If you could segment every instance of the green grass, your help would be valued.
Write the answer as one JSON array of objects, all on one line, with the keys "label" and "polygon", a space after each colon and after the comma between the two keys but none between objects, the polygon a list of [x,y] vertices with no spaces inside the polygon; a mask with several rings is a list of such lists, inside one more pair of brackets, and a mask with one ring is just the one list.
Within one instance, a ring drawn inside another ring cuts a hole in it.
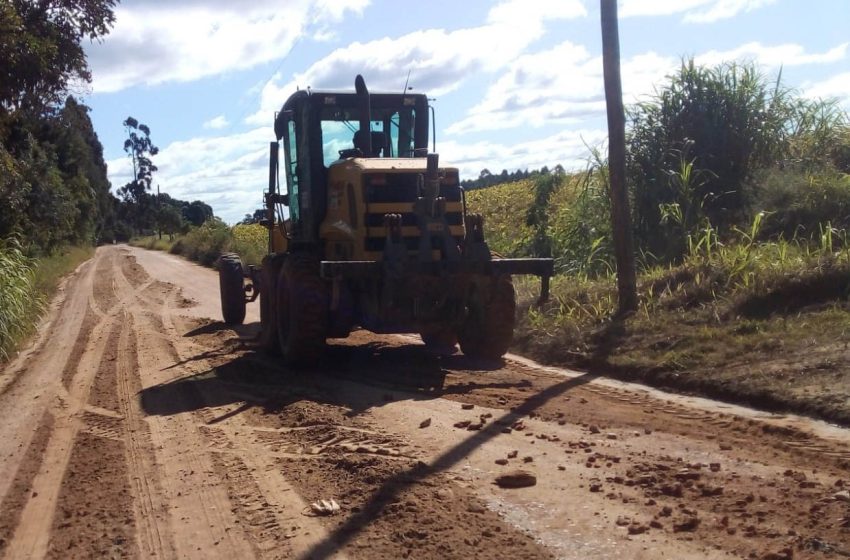
[{"label": "green grass", "polygon": [[[594,370],[598,373],[776,410],[797,411],[850,425],[850,244],[842,203],[848,177],[832,171],[810,176],[802,186],[799,173],[774,170],[765,184],[775,203],[765,212],[757,212],[747,225],[731,226],[720,232],[706,221],[677,230],[684,255],[662,265],[652,254],[638,252],[639,311],[617,320],[616,278],[612,269],[603,176],[598,168],[562,179],[546,201],[544,218],[534,217],[543,227],[558,273],[552,280],[550,301],[541,308],[535,305],[540,283],[531,277],[515,277],[520,303],[514,349],[542,362]],[[470,211],[484,214],[485,235],[492,249],[507,256],[541,256],[530,249],[541,228],[529,224],[535,203],[540,200],[534,179],[474,191],[467,196]],[[806,216],[808,227],[788,235],[786,224],[800,223],[799,216]],[[831,193],[826,197],[816,196],[801,187]],[[781,204],[791,194],[793,204]]]},{"label": "green grass", "polygon": [[36,260],[25,256],[16,240],[12,239],[0,242],[0,268],[3,272],[0,282],[0,364],[11,358],[21,345],[34,331],[48,302],[55,292],[61,279],[94,254],[94,249],[90,247],[68,247]]},{"label": "green grass", "polygon": [[540,309],[532,304],[537,285],[529,279],[517,279],[518,292],[523,303],[515,338],[515,349],[543,362],[588,368],[605,374],[768,408],[807,413],[850,425],[850,357],[846,351],[850,337],[850,247],[831,243],[827,234],[820,242],[756,242],[751,229],[722,244],[709,231],[691,244],[691,252],[681,264],[646,269],[638,276],[639,311],[622,319],[614,318],[617,301],[615,277],[611,274],[594,277],[562,274],[553,280],[551,300]]},{"label": "green grass", "polygon": [[129,244],[136,247],[139,247],[151,250],[156,250],[168,252],[180,238],[180,236],[176,236],[174,240],[170,240],[167,236],[160,239],[158,235],[152,235],[150,236],[137,237],[130,240]]},{"label": "green grass", "polygon": [[213,219],[183,235],[176,236],[173,241],[152,236],[138,237],[130,241],[131,245],[147,249],[165,251],[182,256],[206,266],[214,266],[221,253],[230,252],[238,254],[244,264],[259,265],[267,252],[268,230],[258,224],[229,226],[219,220]]}]

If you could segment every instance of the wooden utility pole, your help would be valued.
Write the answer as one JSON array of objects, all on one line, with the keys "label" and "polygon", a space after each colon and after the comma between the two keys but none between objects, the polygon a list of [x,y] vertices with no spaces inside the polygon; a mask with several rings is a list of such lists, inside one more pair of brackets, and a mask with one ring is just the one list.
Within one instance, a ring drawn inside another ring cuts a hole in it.
[{"label": "wooden utility pole", "polygon": [[615,254],[617,266],[618,300],[619,314],[637,310],[636,272],[628,196],[625,185],[625,118],[622,97],[617,8],[617,0],[600,0],[604,79],[609,137],[609,156],[608,160],[610,185],[611,208]]}]

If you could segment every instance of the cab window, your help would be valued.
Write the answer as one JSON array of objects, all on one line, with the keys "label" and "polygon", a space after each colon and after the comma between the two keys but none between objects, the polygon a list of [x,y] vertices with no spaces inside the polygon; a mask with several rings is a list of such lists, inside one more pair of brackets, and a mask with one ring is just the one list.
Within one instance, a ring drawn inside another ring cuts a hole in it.
[{"label": "cab window", "polygon": [[299,221],[300,215],[299,193],[298,182],[298,170],[299,154],[295,120],[289,119],[286,134],[286,144],[285,157],[286,175],[289,197],[289,211],[291,219],[295,222]]}]

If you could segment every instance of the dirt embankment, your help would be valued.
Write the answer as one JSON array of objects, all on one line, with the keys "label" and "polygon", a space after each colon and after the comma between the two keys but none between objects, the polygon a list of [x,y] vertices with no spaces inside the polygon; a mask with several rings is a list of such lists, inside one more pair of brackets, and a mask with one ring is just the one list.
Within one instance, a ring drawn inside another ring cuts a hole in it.
[{"label": "dirt embankment", "polygon": [[[416,339],[357,333],[345,341],[331,341],[320,370],[294,373],[250,346],[255,322],[234,330],[208,318],[218,299],[215,273],[158,253],[107,246],[71,281],[45,344],[2,375],[16,377],[0,396],[0,555],[5,557],[304,558],[839,558],[850,553],[850,439],[846,431],[801,418],[766,414],[707,401],[672,396],[583,374],[544,368],[516,357],[497,364],[474,363],[459,355],[433,356]],[[497,477],[519,468],[536,478],[534,486],[510,489],[493,484]],[[336,515],[319,516],[310,503],[332,499],[340,506]]]}]

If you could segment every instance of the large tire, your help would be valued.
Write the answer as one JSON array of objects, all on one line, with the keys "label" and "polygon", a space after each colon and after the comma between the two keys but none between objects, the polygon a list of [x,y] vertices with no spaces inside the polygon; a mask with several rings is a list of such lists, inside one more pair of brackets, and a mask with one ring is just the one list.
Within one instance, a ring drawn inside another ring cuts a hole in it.
[{"label": "large tire", "polygon": [[288,255],[281,268],[278,278],[275,301],[280,351],[286,364],[297,367],[310,367],[317,364],[325,347],[328,330],[328,287],[319,275],[319,261],[310,255],[294,253]]},{"label": "large tire", "polygon": [[276,311],[276,285],[284,257],[282,254],[264,258],[260,274],[260,285],[259,289],[261,330],[258,339],[259,348],[272,355],[278,355],[280,351]]},{"label": "large tire", "polygon": [[471,358],[493,360],[501,358],[508,350],[512,341],[515,323],[516,305],[516,296],[510,276],[502,275],[492,279],[486,289],[479,289],[472,294],[467,305],[467,317],[459,335],[459,342],[462,352]]},{"label": "large tire", "polygon": [[239,256],[233,253],[225,253],[220,256],[218,263],[221,305],[224,322],[228,324],[243,324],[246,312],[246,306],[243,267]]}]

